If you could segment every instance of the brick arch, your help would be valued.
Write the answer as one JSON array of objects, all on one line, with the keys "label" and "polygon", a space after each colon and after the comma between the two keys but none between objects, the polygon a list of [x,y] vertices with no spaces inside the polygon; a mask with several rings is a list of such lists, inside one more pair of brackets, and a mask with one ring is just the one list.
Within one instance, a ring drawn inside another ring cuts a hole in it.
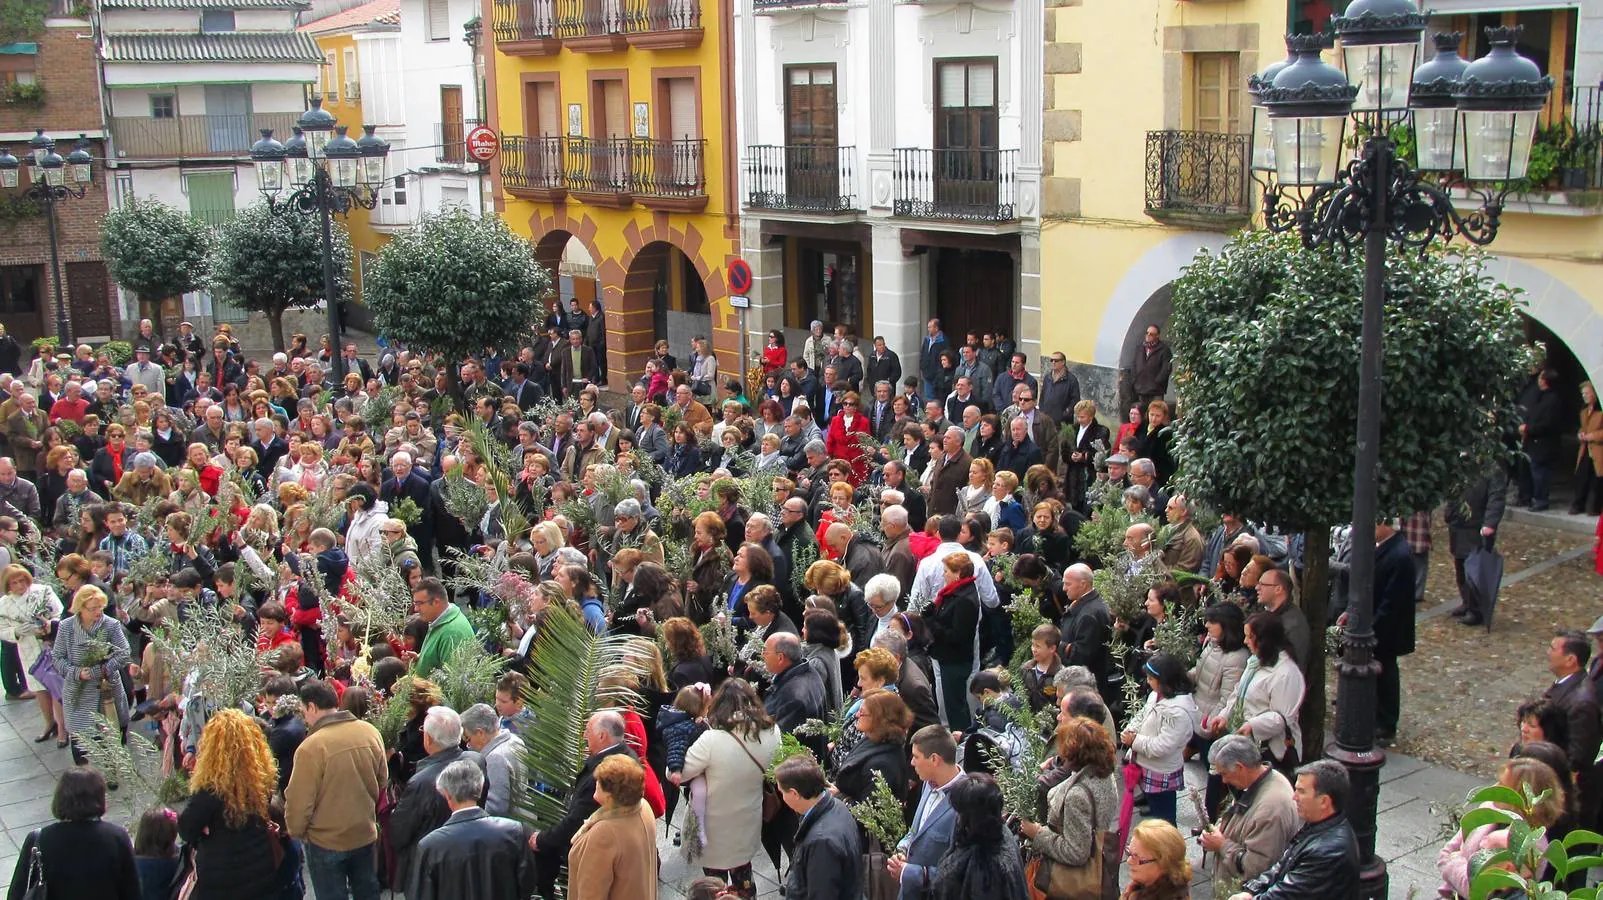
[{"label": "brick arch", "polygon": [[619,258],[606,260],[597,270],[605,289],[608,330],[609,378],[618,385],[641,372],[655,340],[653,293],[656,273],[670,250],[677,250],[690,260],[705,289],[711,314],[714,347],[722,359],[731,359],[738,354],[738,326],[726,303],[727,289],[722,262],[714,267],[700,253],[705,240],[693,223],[682,228],[670,227],[662,216],[643,227],[637,220],[624,228],[626,250]]},{"label": "brick arch", "polygon": [[[569,238],[578,239],[596,263],[603,259],[597,248],[595,240],[600,228],[589,215],[571,216],[559,205],[552,214],[543,216],[538,213],[530,217],[529,225],[536,256],[540,263],[552,273],[554,286],[563,251]],[[604,285],[598,291],[598,295],[604,296]]]}]

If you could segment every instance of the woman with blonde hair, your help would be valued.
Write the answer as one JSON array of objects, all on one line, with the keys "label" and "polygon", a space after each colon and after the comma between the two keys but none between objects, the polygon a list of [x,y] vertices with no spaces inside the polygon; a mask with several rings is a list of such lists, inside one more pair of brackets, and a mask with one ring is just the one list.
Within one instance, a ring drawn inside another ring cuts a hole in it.
[{"label": "woman with blonde hair", "polygon": [[[1539,799],[1524,812],[1524,820],[1533,828],[1548,828],[1550,839],[1553,827],[1566,812],[1567,788],[1550,766],[1536,759],[1517,757],[1503,762],[1499,768],[1498,784],[1524,796],[1528,792]],[[1438,854],[1438,869],[1443,880],[1438,893],[1442,897],[1469,898],[1471,862],[1482,851],[1507,850],[1509,834],[1506,824],[1494,823],[1481,826],[1467,833],[1460,831],[1449,840]],[[1544,838],[1536,849],[1538,854],[1545,853],[1548,838]],[[1489,801],[1481,806],[1496,808],[1504,805]],[[1536,873],[1520,872],[1528,878]]]},{"label": "woman with blonde hair", "polygon": [[283,851],[276,827],[271,825],[269,801],[277,786],[277,767],[261,727],[241,710],[229,708],[216,713],[202,729],[189,782],[191,794],[178,822],[179,833],[185,844],[195,847],[192,900],[269,900],[279,894],[277,871]]},{"label": "woman with blonde hair", "polygon": [[965,516],[970,513],[983,512],[987,500],[991,500],[991,487],[995,474],[995,467],[991,460],[983,457],[976,457],[970,462],[968,483],[958,490],[958,514]]},{"label": "woman with blonde hair", "polygon": [[1147,819],[1132,827],[1124,859],[1129,867],[1130,881],[1120,900],[1187,900],[1190,896],[1191,865],[1187,859],[1184,839],[1174,825],[1160,819]]},{"label": "woman with blonde hair", "polygon": [[63,607],[55,592],[47,585],[35,583],[33,576],[23,565],[12,563],[0,572],[0,635],[0,639],[15,644],[19,653],[28,691],[32,693],[39,708],[46,730],[34,741],[41,744],[56,735],[59,745],[65,746],[65,715],[61,708],[62,681],[52,667],[43,679],[34,672],[35,664],[46,651],[45,641],[49,639],[51,623],[62,615]]},{"label": "woman with blonde hair", "polygon": [[[114,700],[118,722],[125,726],[128,720],[127,696],[120,683],[120,672],[130,659],[130,648],[122,625],[104,613],[108,602],[106,593],[96,585],[84,584],[74,592],[70,608],[72,615],[61,622],[51,654],[57,670],[66,683],[63,700],[68,736],[89,734],[95,729],[95,716],[101,711],[103,698],[109,696]],[[74,761],[81,765],[88,759],[75,741],[73,748]]]},{"label": "woman with blonde hair", "polygon": [[554,522],[547,520],[535,524],[530,534],[531,547],[536,555],[537,577],[542,580],[551,578],[553,567],[557,559],[557,554],[566,544],[561,527]]}]

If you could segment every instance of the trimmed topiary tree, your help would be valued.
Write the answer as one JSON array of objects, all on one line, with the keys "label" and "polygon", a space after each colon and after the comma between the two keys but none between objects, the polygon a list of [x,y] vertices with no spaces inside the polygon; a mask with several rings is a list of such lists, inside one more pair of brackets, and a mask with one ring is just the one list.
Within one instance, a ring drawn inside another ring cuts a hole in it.
[{"label": "trimmed topiary tree", "polygon": [[210,228],[189,214],[156,200],[132,197],[107,214],[102,228],[101,249],[112,278],[137,298],[154,301],[206,288],[215,238]]},{"label": "trimmed topiary tree", "polygon": [[418,351],[438,351],[455,361],[488,348],[514,347],[533,330],[543,312],[541,299],[551,287],[551,276],[536,260],[531,243],[511,231],[501,219],[491,216],[477,217],[461,207],[423,216],[414,227],[397,235],[379,252],[377,262],[364,276],[364,298],[381,333]]},{"label": "trimmed topiary tree", "polygon": [[[212,284],[218,294],[245,309],[263,314],[269,320],[275,352],[286,349],[282,316],[288,309],[305,308],[325,300],[320,223],[316,214],[304,212],[291,203],[273,208],[263,201],[243,210],[219,229]],[[349,300],[353,290],[351,275],[353,253],[347,230],[336,221],[332,233],[331,249],[336,277],[336,303]]]},{"label": "trimmed topiary tree", "polygon": [[[1325,711],[1324,646],[1331,528],[1351,521],[1358,393],[1363,265],[1332,250],[1304,248],[1295,235],[1275,236],[1260,231],[1240,234],[1217,254],[1201,253],[1175,284],[1171,333],[1180,408],[1175,449],[1182,489],[1209,507],[1305,534],[1306,564],[1300,600],[1314,636],[1302,722],[1305,749],[1322,753]],[[1510,454],[1505,438],[1516,425],[1514,398],[1529,364],[1516,292],[1486,275],[1486,257],[1477,251],[1435,254],[1395,251],[1388,254],[1387,300],[1384,313],[1383,424],[1378,491],[1380,516],[1392,517],[1435,508]]]}]

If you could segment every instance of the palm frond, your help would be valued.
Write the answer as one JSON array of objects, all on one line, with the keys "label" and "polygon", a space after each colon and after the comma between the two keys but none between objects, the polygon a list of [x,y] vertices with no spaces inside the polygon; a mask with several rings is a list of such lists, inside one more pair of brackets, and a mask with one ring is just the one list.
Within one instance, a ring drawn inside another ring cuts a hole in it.
[{"label": "palm frond", "polygon": [[462,641],[454,646],[430,679],[440,687],[443,705],[459,711],[478,703],[488,703],[494,699],[496,681],[504,667],[504,659],[497,655],[489,655],[477,641]]},{"label": "palm frond", "polygon": [[123,742],[120,728],[97,712],[89,733],[73,735],[91,764],[101,771],[108,781],[122,788],[119,795],[127,805],[130,820],[143,811],[137,807],[153,798],[171,793],[162,770],[162,751],[136,731],[130,732],[127,742]]},{"label": "palm frond", "polygon": [[551,606],[544,613],[532,649],[526,705],[538,726],[521,732],[524,742],[523,760],[531,789],[517,798],[514,817],[537,829],[549,828],[563,817],[567,795],[586,758],[584,731],[590,715],[604,704],[621,700],[637,704],[638,698],[632,689],[602,682],[609,674],[635,675],[626,655],[632,636],[592,634],[578,613],[564,606]]}]

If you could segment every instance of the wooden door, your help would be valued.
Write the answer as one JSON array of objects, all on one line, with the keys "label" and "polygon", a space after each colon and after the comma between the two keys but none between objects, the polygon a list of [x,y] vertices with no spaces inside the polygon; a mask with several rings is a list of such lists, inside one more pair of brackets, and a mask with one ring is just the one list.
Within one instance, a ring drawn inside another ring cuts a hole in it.
[{"label": "wooden door", "polygon": [[792,66],[786,68],[786,176],[788,197],[803,200],[831,201],[839,195],[838,118],[834,65],[813,66]]},{"label": "wooden door", "polygon": [[440,89],[441,104],[442,142],[443,161],[450,163],[465,163],[465,147],[463,94],[462,87],[458,85],[442,85]]},{"label": "wooden door", "polygon": [[528,133],[529,141],[524,163],[532,184],[559,185],[563,167],[561,114],[558,85],[554,80],[525,83],[525,127]]},{"label": "wooden door", "polygon": [[107,271],[104,262],[92,261],[65,264],[67,297],[72,323],[72,333],[79,342],[93,338],[110,339],[112,328],[108,297]]},{"label": "wooden door", "polygon": [[19,265],[15,266],[0,266],[0,322],[9,334],[25,347],[34,339],[45,334],[46,286],[45,268],[41,265]]},{"label": "wooden door", "polygon": [[999,140],[996,59],[939,61],[936,68],[935,144],[933,166],[935,201],[939,205],[963,208],[988,208],[996,206],[999,192]]},{"label": "wooden door", "polygon": [[628,190],[632,170],[630,144],[632,134],[630,109],[623,79],[603,79],[594,83],[594,124],[596,128],[595,169],[597,177],[607,183],[612,190]]},{"label": "wooden door", "polygon": [[947,334],[960,336],[966,333],[1002,330],[1010,334],[1016,334],[1013,324],[1015,269],[1012,254],[998,251],[938,248],[933,251],[936,255],[936,317],[940,318]]}]

